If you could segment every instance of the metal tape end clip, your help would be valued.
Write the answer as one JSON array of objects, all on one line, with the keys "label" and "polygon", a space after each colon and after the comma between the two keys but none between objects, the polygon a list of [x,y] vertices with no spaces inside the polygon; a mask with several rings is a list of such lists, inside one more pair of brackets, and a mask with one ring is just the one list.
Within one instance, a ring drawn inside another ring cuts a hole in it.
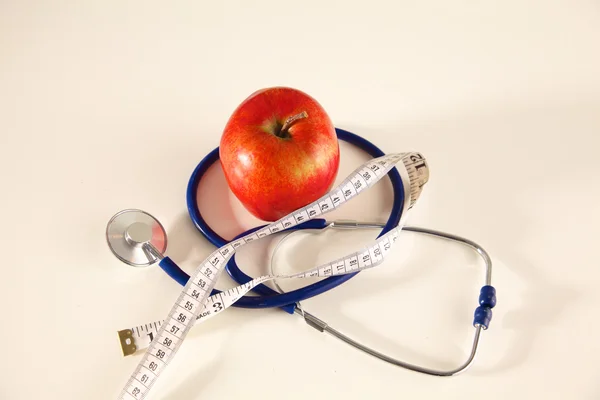
[{"label": "metal tape end clip", "polygon": [[122,351],[124,356],[128,356],[134,354],[137,350],[133,336],[132,337],[133,331],[130,329],[126,329],[118,331],[119,339],[121,346]]}]

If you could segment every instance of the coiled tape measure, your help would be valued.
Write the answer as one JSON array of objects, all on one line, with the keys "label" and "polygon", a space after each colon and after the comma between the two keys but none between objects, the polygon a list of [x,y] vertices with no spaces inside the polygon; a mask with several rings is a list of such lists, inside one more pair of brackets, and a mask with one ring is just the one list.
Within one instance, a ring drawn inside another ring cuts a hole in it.
[{"label": "coiled tape measure", "polygon": [[[415,204],[429,178],[429,171],[426,161],[421,154],[414,152],[390,154],[370,160],[359,167],[339,185],[316,201],[272,223],[257,231],[232,242],[212,252],[193,273],[165,319],[119,331],[119,336],[124,355],[129,355],[146,348],[145,353],[119,395],[118,399],[145,399],[154,384],[176,354],[192,326],[200,323],[224,311],[256,286],[270,280],[315,277],[327,277],[351,273],[375,267],[381,263],[396,243],[400,232],[405,223],[407,213]],[[265,275],[215,295],[209,296],[227,262],[241,246],[297,225],[330,212],[376,183],[400,162],[405,167],[398,172],[408,178],[409,191],[405,188],[406,198],[400,224],[367,246],[346,256],[304,272],[290,275]]]}]

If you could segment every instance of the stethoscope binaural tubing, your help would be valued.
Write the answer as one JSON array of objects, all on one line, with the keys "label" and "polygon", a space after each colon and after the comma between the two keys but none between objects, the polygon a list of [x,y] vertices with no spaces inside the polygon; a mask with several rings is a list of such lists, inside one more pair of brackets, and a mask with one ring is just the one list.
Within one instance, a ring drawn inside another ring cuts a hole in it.
[{"label": "stethoscope binaural tubing", "polygon": [[[425,374],[437,376],[452,376],[464,371],[473,363],[478,347],[482,330],[487,329],[492,316],[491,309],[496,305],[496,290],[491,284],[492,261],[486,251],[475,242],[456,235],[424,228],[405,226],[403,230],[429,235],[457,242],[472,248],[482,257],[485,265],[485,285],[480,289],[479,306],[475,311],[473,324],[475,331],[470,352],[466,361],[457,367],[449,370],[439,370],[413,364],[393,358],[364,345],[335,329],[314,315],[304,310],[300,302],[305,299],[318,295],[347,281],[358,273],[332,277],[290,292],[279,293],[264,285],[257,286],[252,290],[260,296],[243,296],[233,306],[244,308],[262,308],[279,307],[291,314],[299,314],[311,326],[321,332],[326,332],[361,351],[394,365]],[[197,205],[197,191],[200,180],[207,171],[219,158],[219,148],[216,148],[197,165],[189,181],[187,191],[187,201],[188,211],[195,226],[214,246],[221,247],[229,242],[217,234],[203,218]],[[394,168],[388,174],[392,184],[394,196],[393,206],[387,223],[383,224],[348,223],[345,227],[355,227],[382,228],[378,238],[399,224],[404,203],[404,188],[398,171]],[[370,142],[363,138],[350,132],[336,128],[338,138],[355,145],[374,157],[384,156],[383,152]],[[159,264],[166,273],[183,286],[188,282],[189,275],[179,268],[169,257],[165,257]],[[282,232],[286,232],[308,229],[321,229],[345,224],[336,222],[330,223],[323,219],[314,219]],[[225,267],[228,273],[238,284],[243,284],[253,279],[238,268],[234,255]],[[237,235],[233,240],[262,228],[264,224]],[[217,294],[221,291],[214,289],[211,294]]]}]

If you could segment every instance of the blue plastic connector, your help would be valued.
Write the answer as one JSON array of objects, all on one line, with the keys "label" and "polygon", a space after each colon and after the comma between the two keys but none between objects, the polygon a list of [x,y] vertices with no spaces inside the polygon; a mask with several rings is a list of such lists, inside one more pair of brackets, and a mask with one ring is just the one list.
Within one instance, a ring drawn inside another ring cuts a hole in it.
[{"label": "blue plastic connector", "polygon": [[476,308],[474,315],[474,319],[473,324],[475,327],[480,326],[484,329],[488,328],[492,318],[492,309],[496,304],[496,291],[494,287],[490,285],[487,285],[482,287],[480,291],[479,302],[480,306]]},{"label": "blue plastic connector", "polygon": [[492,316],[492,309],[487,307],[481,307],[481,306],[476,308],[474,315],[474,326],[478,326],[479,325],[483,327],[485,329],[487,329],[491,320]]},{"label": "blue plastic connector", "polygon": [[490,308],[494,308],[496,304],[496,291],[494,287],[490,285],[487,285],[482,287],[480,291],[479,302],[480,306],[482,306]]}]

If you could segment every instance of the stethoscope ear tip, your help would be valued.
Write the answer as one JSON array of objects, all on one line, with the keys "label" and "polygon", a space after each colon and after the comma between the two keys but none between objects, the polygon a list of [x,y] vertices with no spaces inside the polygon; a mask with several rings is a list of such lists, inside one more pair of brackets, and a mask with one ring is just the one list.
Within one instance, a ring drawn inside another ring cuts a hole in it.
[{"label": "stethoscope ear tip", "polygon": [[109,221],[106,228],[106,237],[107,243],[112,253],[120,260],[126,264],[137,267],[149,266],[155,263],[160,259],[154,250],[157,250],[161,254],[165,252],[167,245],[167,237],[165,229],[155,217],[144,211],[136,209],[125,209],[115,214]]}]

